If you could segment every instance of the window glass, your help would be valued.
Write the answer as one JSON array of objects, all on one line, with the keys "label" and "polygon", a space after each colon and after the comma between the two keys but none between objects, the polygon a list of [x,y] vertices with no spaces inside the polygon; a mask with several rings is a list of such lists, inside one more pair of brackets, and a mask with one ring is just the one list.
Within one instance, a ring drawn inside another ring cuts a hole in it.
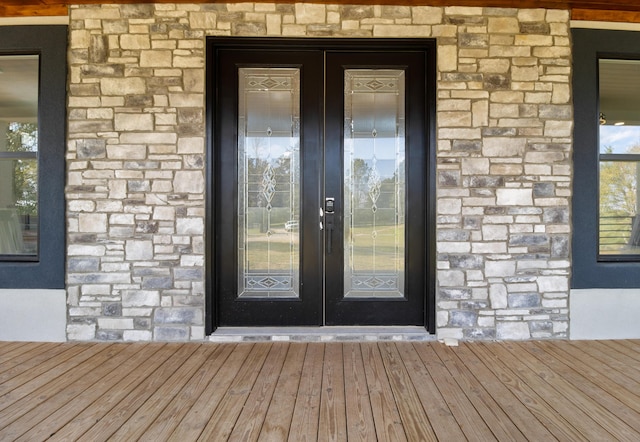
[{"label": "window glass", "polygon": [[0,258],[14,259],[16,255],[37,257],[38,251],[38,103],[39,57],[35,55],[0,55]]},{"label": "window glass", "polygon": [[640,257],[640,201],[638,197],[638,179],[640,172],[640,60],[608,59],[599,59],[599,101],[600,105],[599,120],[600,126],[599,141],[599,254],[601,259],[628,257]]}]

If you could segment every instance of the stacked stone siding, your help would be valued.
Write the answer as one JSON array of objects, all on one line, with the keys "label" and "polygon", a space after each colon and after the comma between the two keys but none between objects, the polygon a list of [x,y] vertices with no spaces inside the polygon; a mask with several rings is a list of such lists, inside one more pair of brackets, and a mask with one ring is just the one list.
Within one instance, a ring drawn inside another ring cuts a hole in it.
[{"label": "stacked stone siding", "polygon": [[486,339],[520,339],[568,336],[569,225],[572,113],[570,86],[571,60],[568,11],[450,7],[345,6],[316,4],[243,3],[187,5],[161,4],[71,6],[67,166],[69,340],[204,340],[205,203],[205,36],[233,36],[431,38],[438,40],[437,153],[437,327],[439,338]]}]

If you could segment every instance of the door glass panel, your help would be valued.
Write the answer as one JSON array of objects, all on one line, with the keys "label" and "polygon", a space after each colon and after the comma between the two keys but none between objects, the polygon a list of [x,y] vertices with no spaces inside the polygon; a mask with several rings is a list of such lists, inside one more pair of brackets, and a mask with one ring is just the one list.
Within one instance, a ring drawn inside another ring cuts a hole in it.
[{"label": "door glass panel", "polygon": [[403,70],[377,69],[350,69],[345,71],[344,182],[344,297],[389,298],[404,296],[405,248],[405,78]]},{"label": "door glass panel", "polygon": [[9,259],[16,256],[36,256],[38,252],[38,103],[39,57],[36,55],[0,56],[0,260],[4,254]]},{"label": "door glass panel", "polygon": [[300,190],[300,129],[300,69],[282,68],[239,68],[238,149],[238,297],[250,298],[299,297]]}]

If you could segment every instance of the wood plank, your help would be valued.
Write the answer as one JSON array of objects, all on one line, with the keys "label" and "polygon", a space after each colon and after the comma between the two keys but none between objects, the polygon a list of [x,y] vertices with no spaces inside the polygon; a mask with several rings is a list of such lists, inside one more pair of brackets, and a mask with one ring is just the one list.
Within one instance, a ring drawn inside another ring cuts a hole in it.
[{"label": "wood plank", "polygon": [[[527,346],[528,351],[535,356],[556,373],[567,383],[584,394],[588,398],[601,405],[604,411],[603,418],[608,417],[614,426],[618,427],[621,432],[615,435],[624,437],[628,434],[632,434],[632,438],[640,439],[640,413],[627,407],[617,398],[600,386],[590,382],[588,378],[583,375],[585,367],[580,367],[580,371],[576,370],[575,364],[564,364],[553,351],[546,351],[549,347],[543,342],[539,343],[535,342]],[[615,414],[609,410],[616,410]]]},{"label": "wood plank", "polygon": [[589,9],[573,8],[571,12],[571,19],[581,21],[594,21],[617,22],[640,23],[640,12],[628,10],[615,10],[593,9]]},{"label": "wood plank", "polygon": [[[401,6],[463,6],[513,8],[544,8],[573,10],[573,18],[577,20],[591,20],[632,21],[624,18],[624,14],[640,11],[640,5],[634,0],[612,0],[608,2],[604,0],[378,0],[375,4]],[[31,16],[54,15],[67,15],[68,5],[73,4],[127,4],[140,3],[140,0],[23,0],[4,0],[0,8],[0,16]],[[154,0],[154,3],[211,3],[211,0]],[[334,0],[334,5],[347,4],[372,5],[371,0]],[[326,3],[326,0],[310,0],[309,3]],[[611,11],[621,11],[622,17],[615,14],[607,15]],[[275,3],[294,3],[294,0],[281,0]],[[257,0],[258,3],[272,1],[270,0]]]},{"label": "wood plank", "polygon": [[259,373],[272,346],[271,342],[255,346],[244,364],[241,368],[221,400],[220,405],[214,413],[198,438],[198,441],[224,440],[228,439],[256,381]]},{"label": "wood plank", "polygon": [[553,384],[547,381],[548,376],[543,372],[539,373],[535,367],[531,367],[528,363],[527,353],[519,354],[513,343],[505,342],[500,345],[485,347],[489,350],[500,360],[509,367],[533,390],[560,415],[589,440],[609,440],[612,436],[592,419],[589,413],[576,406],[569,397],[554,388]]},{"label": "wood plank", "polygon": [[552,440],[555,438],[550,432],[536,417],[494,374],[487,366],[485,362],[482,361],[469,349],[475,344],[471,343],[463,343],[458,347],[452,347],[452,352],[456,354],[461,362],[467,366],[468,370],[478,379],[503,410],[508,410],[510,420],[515,424],[527,440]]},{"label": "wood plank", "polygon": [[407,370],[409,376],[424,409],[428,420],[439,440],[465,440],[466,438],[443,396],[439,390],[431,374],[419,357],[412,344],[407,342],[398,342],[396,346]]},{"label": "wood plank", "polygon": [[587,414],[603,429],[620,440],[635,440],[639,435],[624,422],[612,414],[607,409],[579,390],[577,386],[573,385],[562,377],[560,373],[554,372],[553,368],[549,367],[546,362],[550,355],[543,357],[544,361],[535,357],[533,343],[514,343],[507,349],[517,355],[518,359],[522,361],[552,386],[561,394],[569,399],[574,408],[578,408],[582,410]]},{"label": "wood plank", "polygon": [[[48,351],[55,346],[44,343],[33,343],[11,342],[6,342],[4,348],[0,350],[0,373],[9,369],[10,368],[23,363],[27,360],[36,356],[44,351]],[[62,347],[62,344],[57,344],[56,347]]]},{"label": "wood plank", "polygon": [[283,441],[287,440],[292,420],[296,398],[301,379],[303,366],[307,349],[307,344],[301,343],[291,343],[288,350],[287,355],[278,379],[262,430],[259,436],[259,441]]},{"label": "wood plank", "polygon": [[628,387],[637,392],[640,387],[640,371],[636,368],[639,364],[633,358],[629,356],[629,352],[624,347],[616,348],[615,342],[599,343],[596,341],[573,341],[573,343],[580,351],[605,364],[611,371],[615,371],[633,380]]},{"label": "wood plank", "polygon": [[180,442],[196,440],[199,436],[217,409],[220,405],[223,398],[233,381],[236,375],[247,364],[248,359],[256,344],[245,344],[237,344],[228,358],[198,397],[182,420],[167,440]]},{"label": "wood plank", "polygon": [[489,350],[493,346],[502,344],[484,343],[475,343],[467,348],[475,353],[494,374],[527,408],[558,440],[583,441],[587,442],[589,439],[579,432],[559,413],[552,407],[539,395],[537,390],[518,377],[511,367]]},{"label": "wood plank", "polygon": [[465,435],[466,439],[491,440],[496,438],[461,388],[455,381],[444,363],[438,356],[433,348],[441,344],[421,343],[414,343],[413,346],[424,365],[427,370],[433,378],[435,384],[439,390],[461,429]]},{"label": "wood plank", "polygon": [[589,341],[573,341],[570,343],[557,342],[559,347],[558,351],[562,351],[572,360],[574,364],[583,364],[588,365],[589,369],[597,372],[599,376],[603,376],[620,386],[626,391],[636,396],[640,396],[640,377],[634,375],[637,371],[634,373],[633,366],[622,364],[613,358],[618,358],[621,356],[614,350],[604,349],[607,351],[602,351],[589,344]]},{"label": "wood plank", "polygon": [[462,390],[464,391],[476,410],[482,417],[498,440],[523,441],[527,440],[520,430],[513,423],[508,416],[499,406],[483,386],[483,382],[477,379],[466,367],[454,352],[452,347],[441,346],[434,346],[435,352],[445,365]]},{"label": "wood plank", "polygon": [[374,343],[363,343],[361,345],[366,376],[370,397],[377,438],[377,440],[384,441],[407,441],[407,436],[402,425],[400,414],[397,407],[393,393],[378,346]]},{"label": "wood plank", "polygon": [[167,344],[155,343],[147,345],[156,351],[135,369],[128,372],[122,366],[115,370],[117,381],[111,385],[104,383],[107,392],[97,396],[93,390],[86,391],[93,400],[90,405],[63,426],[51,437],[50,442],[76,440],[105,416],[134,390],[150,376],[177,351],[179,344]]},{"label": "wood plank", "polygon": [[10,379],[0,385],[0,410],[4,409],[13,404],[17,401],[50,382],[63,375],[94,355],[106,349],[104,345],[80,345],[69,348],[63,355],[45,362],[39,367],[34,368]]},{"label": "wood plank", "polygon": [[71,379],[67,376],[60,376],[33,391],[16,402],[10,410],[5,410],[0,416],[0,440],[15,440],[28,429],[36,425],[60,407],[72,400],[80,394],[89,386],[101,378],[103,368],[112,368],[123,361],[122,352],[125,359],[131,352],[125,344],[116,345],[114,344],[97,353],[73,369],[74,375]]},{"label": "wood plank", "polygon": [[557,342],[552,345],[547,345],[543,346],[543,350],[552,354],[568,366],[579,366],[579,373],[593,383],[598,385],[626,405],[640,413],[640,385],[637,381],[614,369],[607,365],[605,361],[601,361],[588,355],[581,351],[574,345],[568,342]]},{"label": "wood plank", "polygon": [[289,345],[289,343],[279,342],[272,344],[271,350],[268,355],[246,401],[246,405],[242,410],[228,440],[231,441],[254,441],[258,440],[269,406],[271,400],[286,357]]},{"label": "wood plank", "polygon": [[[605,0],[381,0],[380,4],[405,6],[410,5],[455,6],[475,6],[519,8],[541,8],[545,7],[558,9],[581,8],[588,8],[634,10],[638,10],[638,4],[633,0],[611,0],[609,5]],[[38,3],[47,5],[64,4],[93,4],[102,3],[106,0],[39,0]],[[210,2],[210,0],[155,0],[156,3],[201,3]],[[362,0],[336,0],[335,4],[372,4]],[[141,0],[110,0],[109,3],[122,3],[127,4],[139,2]],[[327,3],[322,0],[311,0],[310,3]],[[285,0],[278,3],[291,3],[295,0]],[[25,3],[33,3],[34,0],[25,0]],[[12,4],[19,0],[7,0]]]},{"label": "wood plank", "polygon": [[345,396],[344,385],[344,372],[343,351],[342,344],[338,343],[331,343],[326,345],[323,366],[323,376],[322,380],[320,414],[319,419],[318,440],[323,441],[339,441],[346,440],[347,433],[346,422]]},{"label": "wood plank", "polygon": [[0,369],[6,365],[12,362],[22,354],[38,348],[46,348],[48,344],[39,342],[26,342],[0,341]]},{"label": "wood plank", "polygon": [[622,364],[629,363],[634,372],[640,372],[640,346],[636,346],[632,341],[613,341],[609,342],[595,341],[595,346],[604,352],[608,352],[610,355],[610,359]]},{"label": "wood plank", "polygon": [[178,394],[154,421],[140,438],[139,441],[144,441],[153,442],[161,440],[167,440],[194,404],[200,395],[225,363],[236,346],[231,344],[214,345],[214,351],[196,373],[191,377]]},{"label": "wood plank", "polygon": [[437,438],[429,422],[428,416],[426,415],[421,402],[398,351],[395,344],[383,342],[379,346],[388,377],[403,425],[406,435],[409,440],[429,441],[436,441]]},{"label": "wood plank", "polygon": [[215,346],[207,345],[198,345],[197,349],[177,369],[166,382],[163,383],[126,422],[121,425],[118,429],[111,437],[117,440],[136,440],[144,435],[147,429],[164,409],[170,404],[197,370],[201,368],[215,350]]},{"label": "wood plank", "polygon": [[347,440],[352,441],[371,441],[376,439],[375,426],[372,412],[370,399],[366,381],[366,375],[363,362],[362,352],[359,344],[355,343],[345,343],[343,347],[344,374],[345,392],[345,403],[347,426]]},{"label": "wood plank", "polygon": [[134,388],[130,390],[129,394],[120,401],[107,413],[102,416],[100,420],[78,439],[80,441],[85,441],[89,442],[111,437],[131,416],[138,407],[145,403],[151,395],[165,384],[175,372],[184,362],[185,358],[189,358],[197,349],[199,345],[191,344],[183,344],[174,347],[174,353],[159,367]]},{"label": "wood plank", "polygon": [[288,439],[291,442],[313,441],[317,440],[320,402],[320,391],[322,383],[322,367],[325,349],[325,344],[311,344],[308,348],[303,366],[299,388],[295,403],[292,421]]},{"label": "wood plank", "polygon": [[79,394],[66,404],[61,404],[56,401],[52,404],[47,417],[35,425],[18,440],[30,441],[37,440],[44,440],[75,419],[98,399],[106,395],[115,394],[113,390],[118,388],[118,381],[126,374],[138,368],[157,352],[160,346],[156,345],[143,345],[121,344],[126,349],[115,358],[113,363],[107,363],[99,367],[95,367],[90,374],[76,379],[70,377],[69,389],[79,389]]},{"label": "wood plank", "polygon": [[31,17],[54,16],[68,16],[68,6],[64,5],[48,5],[26,6],[22,5],[14,6],[0,5],[0,17]]},{"label": "wood plank", "polygon": [[[219,344],[197,343],[170,344],[140,343],[47,344],[39,346],[39,354],[54,349],[53,360],[43,360],[44,371],[28,357],[10,370],[27,367],[17,385],[18,390],[34,382],[44,382],[0,412],[0,440],[32,441],[37,440],[191,440],[212,438],[216,440],[316,440],[320,438],[343,440],[430,440],[516,440],[517,432],[504,437],[514,425],[530,440],[640,440],[640,382],[634,377],[640,374],[640,341],[546,341],[538,342],[473,342],[450,348],[437,343],[295,343]],[[20,358],[31,350],[16,354]]]},{"label": "wood plank", "polygon": [[40,351],[36,348],[16,358],[17,365],[12,362],[4,363],[0,365],[0,386],[9,380],[19,375],[27,375],[28,372],[31,377],[36,377],[61,361],[59,360],[71,357],[86,348],[86,344],[57,344],[45,347],[45,351]]}]

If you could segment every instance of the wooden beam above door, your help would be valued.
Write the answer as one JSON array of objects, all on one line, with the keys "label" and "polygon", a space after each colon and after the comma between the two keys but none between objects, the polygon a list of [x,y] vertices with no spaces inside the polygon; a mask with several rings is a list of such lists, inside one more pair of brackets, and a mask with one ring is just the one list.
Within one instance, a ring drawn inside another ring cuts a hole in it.
[{"label": "wooden beam above door", "polygon": [[[592,20],[626,22],[640,22],[640,2],[636,0],[308,0],[304,3],[349,4],[374,4],[408,6],[458,6],[512,8],[543,8],[572,10],[572,19],[583,20]],[[76,4],[125,4],[158,3],[226,3],[228,1],[194,0],[69,0],[3,0],[0,6],[0,17],[50,16],[63,15],[68,15],[68,6]],[[276,0],[275,3],[296,3],[296,0]],[[273,0],[257,0],[256,3],[271,2]]]}]

